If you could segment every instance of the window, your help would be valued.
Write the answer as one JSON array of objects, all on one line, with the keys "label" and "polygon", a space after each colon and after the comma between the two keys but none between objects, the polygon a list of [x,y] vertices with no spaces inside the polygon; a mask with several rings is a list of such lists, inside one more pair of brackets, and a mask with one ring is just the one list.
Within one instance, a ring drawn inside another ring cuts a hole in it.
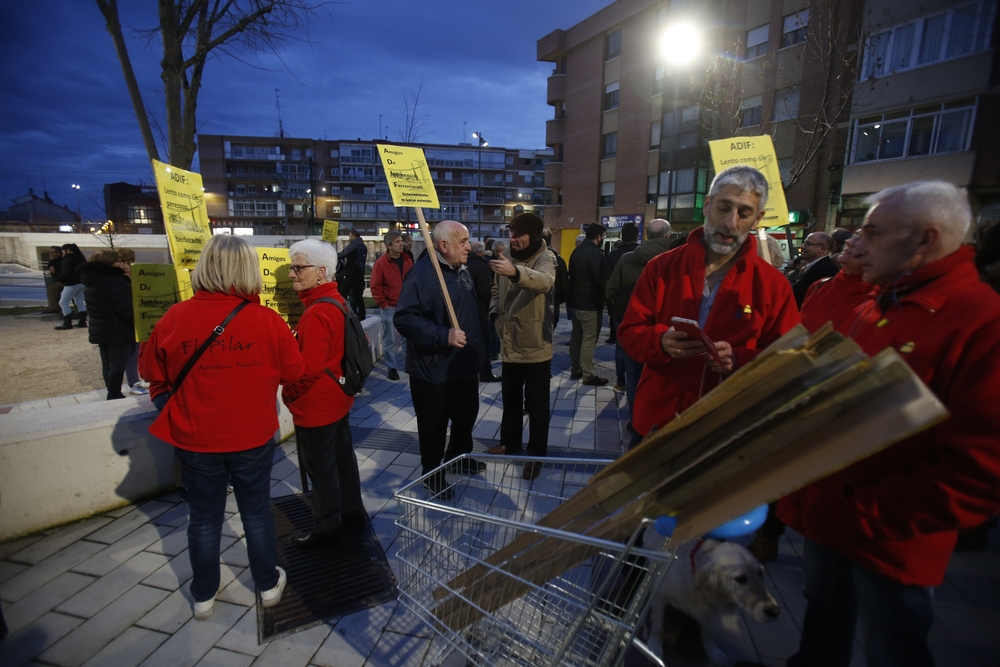
[{"label": "window", "polygon": [[762,96],[753,96],[744,99],[741,104],[741,127],[748,127],[760,125],[762,117]]},{"label": "window", "polygon": [[446,171],[444,176],[444,180],[449,181],[453,180],[453,173],[449,171]]},{"label": "window", "polygon": [[656,65],[654,73],[653,95],[662,93],[664,80],[665,68],[663,65]]},{"label": "window", "polygon": [[855,121],[852,149],[852,163],[901,158],[964,151],[969,149],[975,100],[962,100],[941,105],[931,105],[910,110],[861,118]]},{"label": "window", "polygon": [[765,24],[747,32],[746,42],[747,40],[747,59],[752,59],[763,55],[768,51],[769,25]]},{"label": "window", "polygon": [[614,201],[615,183],[613,182],[607,182],[601,183],[600,207],[610,207],[614,205]]},{"label": "window", "polygon": [[511,183],[512,183],[513,179],[513,175],[511,174],[506,174],[506,182]]},{"label": "window", "polygon": [[994,17],[995,5],[991,0],[979,0],[948,11],[942,12],[886,30],[868,38],[864,54],[863,78],[883,76],[915,67],[979,52],[989,48],[990,32]]},{"label": "window", "polygon": [[333,158],[339,158],[339,149],[331,149],[330,152],[330,157]]},{"label": "window", "polygon": [[602,148],[602,158],[606,158],[615,157],[617,150],[617,132],[611,132],[603,135]]},{"label": "window", "polygon": [[794,158],[780,158],[778,161],[779,174],[783,184],[787,184],[790,180],[792,168],[794,163]]},{"label": "window", "polygon": [[604,103],[604,110],[616,109],[619,104],[619,89],[620,83],[616,82],[607,85],[605,90]]},{"label": "window", "polygon": [[654,121],[651,123],[650,136],[650,148],[655,148],[659,146],[661,142],[661,129],[662,125],[661,121]]},{"label": "window", "polygon": [[514,161],[514,160],[513,156],[506,156],[506,157],[505,161],[506,165],[513,165]]},{"label": "window", "polygon": [[789,47],[804,42],[806,38],[809,15],[809,10],[805,9],[791,15],[784,17],[782,40],[782,48]]},{"label": "window", "polygon": [[655,204],[657,197],[657,176],[653,175],[648,177],[647,186],[647,204]]},{"label": "window", "polygon": [[530,184],[531,184],[533,180],[533,176],[531,175],[524,175],[523,178],[525,183]]},{"label": "window", "polygon": [[612,33],[606,35],[606,60],[610,60],[621,55],[621,44],[622,32],[620,29]]},{"label": "window", "polygon": [[494,174],[494,180],[495,184],[501,184],[504,182],[504,178],[503,174]]},{"label": "window", "polygon": [[800,95],[800,85],[788,88],[780,89],[775,92],[775,105],[773,117],[775,122],[797,118],[798,114]]},{"label": "window", "polygon": [[293,148],[291,151],[293,161],[300,161],[301,159],[301,149],[299,148]]}]

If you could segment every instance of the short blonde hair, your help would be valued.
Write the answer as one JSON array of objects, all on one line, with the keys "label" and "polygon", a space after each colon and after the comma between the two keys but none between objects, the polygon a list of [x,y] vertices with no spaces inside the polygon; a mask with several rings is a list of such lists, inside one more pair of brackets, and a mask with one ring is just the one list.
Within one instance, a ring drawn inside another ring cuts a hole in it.
[{"label": "short blonde hair", "polygon": [[190,277],[193,290],[203,290],[216,293],[258,294],[264,291],[257,250],[240,236],[217,235],[211,237],[203,248],[198,262]]},{"label": "short blonde hair", "polygon": [[88,260],[88,262],[112,265],[120,261],[118,253],[114,250],[101,250],[92,254]]},{"label": "short blonde hair", "polygon": [[117,251],[118,256],[121,262],[135,262],[136,256],[134,250],[127,248],[118,248]]}]

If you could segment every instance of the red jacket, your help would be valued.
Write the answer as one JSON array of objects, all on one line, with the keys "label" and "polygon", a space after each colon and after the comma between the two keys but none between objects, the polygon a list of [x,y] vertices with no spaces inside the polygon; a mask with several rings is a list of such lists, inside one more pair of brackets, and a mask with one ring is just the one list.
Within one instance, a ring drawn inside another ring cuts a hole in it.
[{"label": "red jacket", "polygon": [[[635,287],[624,318],[618,330],[618,339],[628,356],[645,365],[638,387],[633,412],[633,427],[644,436],[655,426],[663,426],[720,383],[720,375],[708,370],[704,358],[673,359],[664,352],[660,343],[661,337],[671,326],[671,318],[678,317],[697,320],[704,290],[706,252],[702,240],[705,232],[700,228],[691,232],[685,245],[655,257],[645,267]],[[785,277],[757,255],[755,238],[749,236],[739,251],[737,259],[719,286],[714,303],[703,330],[714,341],[726,341],[732,345],[737,368],[753,359],[762,350],[800,322],[791,287]]]},{"label": "red jacket", "polygon": [[372,295],[380,309],[395,307],[399,297],[404,277],[413,266],[413,261],[407,254],[402,253],[403,266],[401,271],[396,261],[390,258],[388,252],[375,260],[370,278],[370,286]]},{"label": "red jacket", "polygon": [[200,357],[150,428],[150,433],[174,446],[191,451],[215,453],[241,451],[261,446],[273,437],[278,428],[277,407],[277,387],[298,380],[304,370],[304,363],[289,328],[277,313],[260,305],[257,296],[238,296],[198,291],[192,299],[173,305],[155,325],[140,361],[141,374],[150,384],[151,399],[170,390],[169,379],[177,377],[191,355],[243,298],[252,301],[227,326],[224,333]]},{"label": "red jacket", "polygon": [[868,299],[841,326],[860,320],[853,337],[869,356],[892,345],[949,410],[951,417],[932,429],[906,439],[870,457],[794,493],[779,502],[779,518],[805,536],[848,557],[867,568],[903,584],[935,586],[941,583],[959,529],[974,527],[1000,510],[1000,356],[995,349],[1000,336],[1000,297],[978,279],[970,246],[924,267],[883,289],[881,300]]},{"label": "red jacket", "polygon": [[[829,320],[833,325],[838,331],[841,324],[859,305],[866,300],[871,292],[876,289],[874,285],[864,282],[860,275],[848,274],[842,270],[832,278],[815,284],[810,289],[801,307],[801,322],[811,332],[815,332]],[[846,323],[848,330],[854,323],[853,319]]]},{"label": "red jacket", "polygon": [[331,297],[345,304],[336,282],[328,282],[298,294],[306,308],[298,324],[297,335],[300,350],[305,360],[306,370],[299,381],[285,386],[281,396],[291,412],[295,426],[311,427],[324,426],[338,421],[348,414],[354,402],[354,398],[346,395],[337,382],[325,371],[329,369],[337,376],[341,376],[345,334],[345,316],[334,304],[314,302],[321,297]]}]

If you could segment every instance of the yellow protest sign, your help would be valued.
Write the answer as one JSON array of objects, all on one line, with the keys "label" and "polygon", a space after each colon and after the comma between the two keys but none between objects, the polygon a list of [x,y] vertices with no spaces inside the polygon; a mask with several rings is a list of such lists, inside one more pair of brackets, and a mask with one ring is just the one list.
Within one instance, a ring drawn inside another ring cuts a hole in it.
[{"label": "yellow protest sign", "polygon": [[193,269],[200,256],[202,248],[211,236],[201,174],[183,170],[153,159],[153,168],[163,214],[165,229],[174,265],[180,268]]},{"label": "yellow protest sign", "polygon": [[303,310],[302,304],[292,286],[293,282],[289,273],[289,269],[291,262],[287,249],[279,248],[256,248],[260,264],[264,287],[261,296],[261,304],[275,311],[293,328],[297,325]]},{"label": "yellow protest sign", "polygon": [[422,149],[418,148],[376,144],[383,165],[394,205],[398,207],[429,208],[438,209],[440,205],[431,175]]},{"label": "yellow protest sign", "polygon": [[765,176],[769,186],[769,193],[764,217],[759,224],[760,227],[773,227],[788,225],[788,211],[773,143],[769,135],[760,136],[743,136],[710,141],[709,144],[716,174],[737,164],[755,167]]},{"label": "yellow protest sign", "polygon": [[191,297],[192,293],[189,270],[177,269],[172,264],[155,264],[135,263],[131,268],[132,293],[136,338],[139,343],[147,340],[154,326],[164,314],[170,306]]},{"label": "yellow protest sign", "polygon": [[339,221],[325,219],[323,224],[322,239],[324,241],[332,244],[336,244],[339,232]]}]

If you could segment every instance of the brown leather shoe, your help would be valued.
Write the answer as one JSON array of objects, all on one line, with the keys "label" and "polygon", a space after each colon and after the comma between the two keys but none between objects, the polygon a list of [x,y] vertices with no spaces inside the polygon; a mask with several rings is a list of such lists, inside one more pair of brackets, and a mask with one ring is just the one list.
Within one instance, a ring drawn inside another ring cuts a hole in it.
[{"label": "brown leather shoe", "polygon": [[539,462],[530,461],[525,463],[522,475],[523,479],[530,481],[536,479],[539,475],[543,465]]},{"label": "brown leather shoe", "polygon": [[766,538],[759,529],[752,542],[747,548],[761,563],[773,561],[777,560],[778,554],[778,539]]},{"label": "brown leather shoe", "polygon": [[504,455],[506,452],[505,448],[501,443],[500,445],[496,445],[487,449],[485,453],[492,455]]}]

